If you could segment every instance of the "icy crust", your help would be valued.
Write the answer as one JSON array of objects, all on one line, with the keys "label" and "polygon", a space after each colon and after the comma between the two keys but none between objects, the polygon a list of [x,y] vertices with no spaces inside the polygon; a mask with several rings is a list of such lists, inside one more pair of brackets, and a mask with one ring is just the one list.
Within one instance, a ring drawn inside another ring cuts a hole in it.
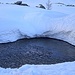
[{"label": "icy crust", "polygon": [[65,63],[58,64],[52,65],[25,65],[17,69],[18,68],[13,69],[7,68],[8,69],[0,68],[0,75],[26,75],[24,74],[29,75],[75,75],[75,62],[67,62]]},{"label": "icy crust", "polygon": [[12,42],[22,38],[26,38],[41,37],[47,37],[59,39],[66,41],[74,45],[75,45],[75,14],[71,15],[70,13],[70,15],[66,14],[63,12],[62,13],[60,12],[46,10],[38,8],[27,7],[23,7],[14,5],[0,5],[0,43]]}]

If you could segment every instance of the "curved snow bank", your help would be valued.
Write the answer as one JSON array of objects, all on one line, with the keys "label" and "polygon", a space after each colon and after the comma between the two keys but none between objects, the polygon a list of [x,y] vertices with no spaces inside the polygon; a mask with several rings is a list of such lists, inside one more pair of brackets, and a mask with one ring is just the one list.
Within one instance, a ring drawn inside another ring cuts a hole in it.
[{"label": "curved snow bank", "polygon": [[16,41],[18,39],[24,38],[28,38],[28,36],[26,35],[22,35],[20,31],[16,29],[15,31],[14,29],[12,30],[8,31],[10,30],[3,32],[1,32],[0,35],[0,43],[4,43]]},{"label": "curved snow bank", "polygon": [[18,69],[12,69],[8,68],[6,69],[0,68],[0,75],[26,75],[24,74],[29,75],[51,75],[49,74],[54,75],[75,75],[75,62],[67,62],[65,63],[58,64],[52,65],[25,65],[21,67]]},{"label": "curved snow bank", "polygon": [[73,15],[67,15],[67,14],[54,11],[42,10],[44,9],[36,8],[25,7],[14,5],[0,5],[0,43],[11,42],[16,41],[18,39],[25,38],[34,37],[38,36],[37,37],[43,36],[41,37],[48,37],[60,39],[68,42],[74,45],[75,45],[75,14]]}]

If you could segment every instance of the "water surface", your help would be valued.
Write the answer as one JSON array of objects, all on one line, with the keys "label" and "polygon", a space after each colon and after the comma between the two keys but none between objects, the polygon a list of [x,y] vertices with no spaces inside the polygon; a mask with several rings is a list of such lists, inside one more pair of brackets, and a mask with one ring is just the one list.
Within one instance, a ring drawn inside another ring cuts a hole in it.
[{"label": "water surface", "polygon": [[25,39],[19,40],[15,42],[10,43],[0,44],[0,67],[9,68],[7,67],[16,68],[23,66],[21,65],[28,64],[53,64],[65,62],[71,61],[75,61],[75,46],[72,45],[66,42],[60,40],[49,38],[35,38],[31,39]]}]

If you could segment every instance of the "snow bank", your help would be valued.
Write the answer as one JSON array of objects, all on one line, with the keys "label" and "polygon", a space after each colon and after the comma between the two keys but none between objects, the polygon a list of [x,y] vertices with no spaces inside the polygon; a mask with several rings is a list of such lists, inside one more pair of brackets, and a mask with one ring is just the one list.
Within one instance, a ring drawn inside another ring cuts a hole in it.
[{"label": "snow bank", "polygon": [[17,69],[13,69],[7,68],[8,69],[0,68],[0,75],[75,75],[75,62],[65,62],[67,63],[63,63],[54,65],[25,65],[21,67],[19,69],[15,68]]},{"label": "snow bank", "polygon": [[49,37],[63,40],[68,42],[74,45],[75,45],[75,41],[74,43],[75,39],[75,14],[71,15],[66,14],[63,12],[50,11],[39,8],[26,7],[15,5],[0,5],[0,43],[11,42],[15,41],[22,38],[26,38],[41,37],[39,36],[45,37]]}]

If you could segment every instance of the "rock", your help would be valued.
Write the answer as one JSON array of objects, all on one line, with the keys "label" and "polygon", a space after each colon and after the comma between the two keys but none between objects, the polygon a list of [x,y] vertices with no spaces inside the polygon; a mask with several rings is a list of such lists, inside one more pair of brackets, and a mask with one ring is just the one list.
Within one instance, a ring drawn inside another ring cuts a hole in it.
[{"label": "rock", "polygon": [[67,5],[65,6],[75,7],[75,5]]},{"label": "rock", "polygon": [[23,6],[30,6],[27,4],[20,4]]},{"label": "rock", "polygon": [[22,1],[18,1],[13,4],[24,6],[30,6],[27,4],[22,4]]},{"label": "rock", "polygon": [[36,6],[36,7],[44,9],[47,9],[41,4],[38,5],[40,6]]},{"label": "rock", "polygon": [[46,9],[42,4],[38,4],[40,5],[40,8]]},{"label": "rock", "polygon": [[22,3],[22,1],[18,1],[13,4],[21,5]]},{"label": "rock", "polygon": [[8,4],[10,3],[5,3]]}]

